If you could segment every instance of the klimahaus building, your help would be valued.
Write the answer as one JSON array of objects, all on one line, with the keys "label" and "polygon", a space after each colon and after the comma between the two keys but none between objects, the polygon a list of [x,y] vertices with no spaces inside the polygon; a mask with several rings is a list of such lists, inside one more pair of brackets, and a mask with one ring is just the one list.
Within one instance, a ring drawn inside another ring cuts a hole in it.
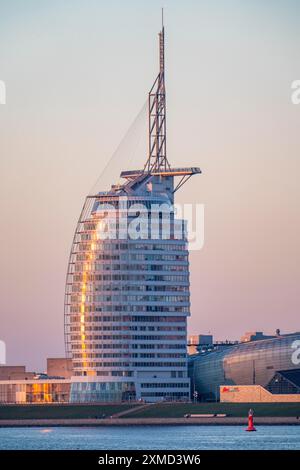
[{"label": "klimahaus building", "polygon": [[122,183],[108,182],[108,187],[87,197],[78,221],[72,245],[68,267],[65,297],[65,340],[67,357],[72,358],[73,370],[70,400],[74,402],[106,402],[139,399],[152,402],[164,399],[185,400],[190,398],[190,382],[187,371],[187,319],[190,314],[189,257],[185,222],[176,216],[173,205],[175,193],[191,176],[200,172],[199,168],[172,168],[167,158],[166,145],[166,105],[164,51],[164,26],[159,35],[159,73],[148,96],[148,150],[143,167],[132,172],[124,168],[121,173]]},{"label": "klimahaus building", "polygon": [[241,400],[246,398],[245,402],[258,401],[295,401],[300,402],[300,332],[281,334],[278,329],[275,336],[263,336],[261,332],[255,338],[242,338],[242,342],[234,345],[211,345],[205,350],[199,349],[199,353],[189,356],[189,373],[192,383],[192,389],[197,392],[198,399],[202,401],[214,401],[219,400],[221,395],[221,401],[232,400]]}]

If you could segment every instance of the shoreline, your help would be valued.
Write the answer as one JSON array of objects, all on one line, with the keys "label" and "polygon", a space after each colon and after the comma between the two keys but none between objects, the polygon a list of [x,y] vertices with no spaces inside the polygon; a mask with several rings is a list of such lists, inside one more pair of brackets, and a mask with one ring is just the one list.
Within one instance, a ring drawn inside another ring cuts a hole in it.
[{"label": "shoreline", "polygon": [[[127,418],[97,419],[93,418],[83,419],[6,419],[0,420],[0,427],[74,427],[124,426],[151,426],[180,425],[184,426],[191,425],[199,425],[203,426],[208,425],[243,425],[247,428],[247,418],[243,417],[215,417],[213,418]],[[256,425],[300,425],[300,420],[295,417],[256,417],[254,421]]]}]

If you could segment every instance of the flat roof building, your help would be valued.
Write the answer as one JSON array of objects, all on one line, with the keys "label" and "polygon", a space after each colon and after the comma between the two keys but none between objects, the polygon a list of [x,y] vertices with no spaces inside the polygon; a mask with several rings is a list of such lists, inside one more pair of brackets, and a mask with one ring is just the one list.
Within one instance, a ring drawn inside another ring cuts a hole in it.
[{"label": "flat roof building", "polygon": [[72,374],[72,360],[64,358],[47,358],[47,373],[27,372],[25,366],[0,366],[0,403],[65,403],[69,402],[70,396],[70,378]]},{"label": "flat roof building", "polygon": [[22,380],[33,379],[36,373],[32,372],[27,372],[25,366],[11,366],[3,365],[1,366],[0,367],[0,381],[5,380]]},{"label": "flat roof building", "polygon": [[30,379],[26,380],[0,380],[0,404],[15,404],[54,403],[68,403],[70,394],[70,380],[62,379],[41,379],[43,380],[35,379]]},{"label": "flat roof building", "polygon": [[56,377],[71,378],[73,371],[72,359],[68,358],[47,358],[47,375],[50,377]]},{"label": "flat roof building", "polygon": [[197,335],[190,335],[188,339],[188,354],[190,355],[197,354],[201,349],[205,349],[213,347],[213,336],[209,334],[199,334]]}]

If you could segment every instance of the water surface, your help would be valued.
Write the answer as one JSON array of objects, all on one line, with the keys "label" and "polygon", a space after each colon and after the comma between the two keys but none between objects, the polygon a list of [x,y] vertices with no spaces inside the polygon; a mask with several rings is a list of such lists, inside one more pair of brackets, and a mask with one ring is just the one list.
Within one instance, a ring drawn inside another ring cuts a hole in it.
[{"label": "water surface", "polygon": [[272,449],[289,450],[300,449],[300,426],[257,426],[257,432],[249,433],[245,431],[245,426],[212,426],[208,425],[202,426],[152,426],[92,427],[66,427],[42,428],[38,427],[26,428],[0,428],[0,449],[91,449],[104,450],[163,449],[174,450],[178,449],[213,450],[245,449],[260,450]]}]

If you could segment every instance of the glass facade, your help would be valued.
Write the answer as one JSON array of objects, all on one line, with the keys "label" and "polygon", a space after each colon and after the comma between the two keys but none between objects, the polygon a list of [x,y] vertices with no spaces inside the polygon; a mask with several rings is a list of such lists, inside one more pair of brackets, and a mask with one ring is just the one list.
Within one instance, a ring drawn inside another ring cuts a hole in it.
[{"label": "glass facade", "polygon": [[207,353],[191,356],[189,360],[189,375],[192,381],[192,389],[198,391],[200,399],[205,400],[214,400],[219,398],[219,385],[260,385],[266,388],[277,371],[284,371],[300,369],[299,362],[295,361],[294,356],[297,345],[300,346],[300,333],[291,335],[281,336],[272,339],[253,341],[232,346],[227,346],[222,349]]},{"label": "glass facade", "polygon": [[[166,397],[166,381],[170,390],[167,395],[173,398],[189,398],[189,379],[187,374],[186,327],[190,309],[189,286],[189,263],[184,221],[176,220],[172,206],[173,198],[171,189],[168,195],[159,180],[160,197],[145,191],[145,184],[138,188],[142,196],[125,196],[111,192],[87,198],[75,233],[69,262],[65,298],[65,338],[67,355],[72,358],[74,373],[71,389],[71,402],[94,401],[120,401],[128,399],[147,399],[154,401]],[[170,209],[170,231],[167,238],[162,238],[163,220],[159,219],[157,239],[152,239],[149,232],[151,225],[151,210],[147,216],[149,221],[146,236],[136,239],[129,236],[129,227],[136,214],[129,216],[124,226],[124,209],[128,212],[138,203],[150,209],[152,205],[166,204]],[[126,239],[113,235],[103,236],[103,223],[112,219],[116,221],[116,226],[126,228]],[[143,387],[151,380],[156,390]],[[158,178],[150,176],[153,186]],[[175,236],[178,230],[182,233],[180,238]],[[168,181],[168,187],[172,186],[172,182]]]},{"label": "glass facade", "polygon": [[273,394],[300,394],[300,369],[296,370],[288,371],[281,371],[276,373],[267,386],[267,390]]},{"label": "glass facade", "polygon": [[73,383],[70,399],[71,402],[79,403],[82,402],[116,402],[127,401],[136,399],[135,384],[132,382],[85,382]]},{"label": "glass facade", "polygon": [[9,381],[1,381],[0,386],[0,403],[69,403],[70,385],[70,381],[64,381],[54,380],[42,381],[38,380],[32,381]]}]

